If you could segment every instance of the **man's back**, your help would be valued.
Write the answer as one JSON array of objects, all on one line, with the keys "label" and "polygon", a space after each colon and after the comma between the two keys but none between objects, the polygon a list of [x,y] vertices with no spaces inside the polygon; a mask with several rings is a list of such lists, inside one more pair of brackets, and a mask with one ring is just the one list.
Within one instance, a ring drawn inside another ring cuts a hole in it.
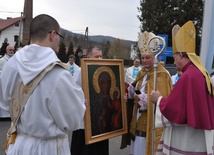
[{"label": "man's back", "polygon": [[[53,155],[61,152],[61,154],[70,154],[69,143],[68,145],[67,134],[68,132],[79,128],[80,124],[83,120],[84,112],[85,112],[84,97],[83,93],[80,87],[76,85],[70,72],[62,67],[56,66],[50,71],[44,77],[37,86],[28,100],[17,125],[17,129],[18,135],[14,145],[9,145],[8,154],[19,154],[24,151],[27,154],[51,154]],[[19,80],[22,81],[26,84],[32,80],[49,64],[56,61],[59,61],[54,52],[50,48],[42,47],[35,45],[31,45],[25,47],[10,59],[3,69],[1,83],[2,84],[1,89],[4,88],[3,94],[4,104],[5,108],[9,109],[9,104],[15,88]],[[61,148],[56,148],[60,142]]]}]

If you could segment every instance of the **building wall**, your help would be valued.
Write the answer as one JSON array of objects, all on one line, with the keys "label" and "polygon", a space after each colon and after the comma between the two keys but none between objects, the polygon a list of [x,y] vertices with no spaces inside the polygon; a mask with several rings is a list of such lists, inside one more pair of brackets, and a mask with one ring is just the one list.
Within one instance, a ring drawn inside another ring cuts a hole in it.
[{"label": "building wall", "polygon": [[[1,48],[3,41],[4,43],[5,38],[9,39],[8,40],[8,42],[9,44],[14,46],[15,44],[14,40],[14,36],[17,35],[19,36],[20,27],[18,26],[12,25],[14,26],[9,27],[1,32],[0,35],[0,46]],[[22,36],[23,32],[22,33],[23,27],[21,24],[21,34],[20,32],[21,36],[21,40],[22,40]]]}]

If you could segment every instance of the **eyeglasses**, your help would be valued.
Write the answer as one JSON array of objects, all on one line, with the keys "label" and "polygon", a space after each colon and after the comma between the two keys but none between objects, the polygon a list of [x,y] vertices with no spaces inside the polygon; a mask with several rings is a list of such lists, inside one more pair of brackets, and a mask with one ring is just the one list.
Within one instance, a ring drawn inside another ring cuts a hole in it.
[{"label": "eyeglasses", "polygon": [[55,32],[61,39],[62,41],[64,38],[64,36],[63,36],[56,31],[56,30],[53,30],[48,32],[51,33],[53,32],[51,31],[55,31]]}]

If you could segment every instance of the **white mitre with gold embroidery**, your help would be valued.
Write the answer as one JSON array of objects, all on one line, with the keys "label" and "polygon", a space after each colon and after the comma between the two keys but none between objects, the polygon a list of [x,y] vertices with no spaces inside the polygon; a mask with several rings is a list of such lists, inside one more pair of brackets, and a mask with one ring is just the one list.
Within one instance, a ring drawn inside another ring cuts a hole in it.
[{"label": "white mitre with gold embroidery", "polygon": [[154,33],[146,31],[145,31],[139,35],[138,46],[139,49],[141,53],[142,54],[149,53],[147,54],[153,53],[151,49],[148,48],[152,47],[152,48],[156,46],[157,46],[157,45],[159,41],[160,40],[156,39],[150,40],[157,35],[154,34]]}]

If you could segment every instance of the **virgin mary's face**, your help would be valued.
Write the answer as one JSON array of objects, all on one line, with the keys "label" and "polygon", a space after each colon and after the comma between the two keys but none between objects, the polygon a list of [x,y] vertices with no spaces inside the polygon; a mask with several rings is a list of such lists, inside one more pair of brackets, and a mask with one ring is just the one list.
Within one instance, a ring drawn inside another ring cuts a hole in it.
[{"label": "virgin mary's face", "polygon": [[103,80],[101,83],[100,88],[103,93],[104,94],[108,94],[110,90],[111,82],[110,80],[106,79],[107,80]]},{"label": "virgin mary's face", "polygon": [[109,94],[111,86],[111,79],[109,74],[107,72],[106,74],[100,75],[99,80],[100,92],[101,90],[102,94],[106,95]]},{"label": "virgin mary's face", "polygon": [[113,96],[114,99],[117,99],[118,93],[117,91],[114,91]]}]

